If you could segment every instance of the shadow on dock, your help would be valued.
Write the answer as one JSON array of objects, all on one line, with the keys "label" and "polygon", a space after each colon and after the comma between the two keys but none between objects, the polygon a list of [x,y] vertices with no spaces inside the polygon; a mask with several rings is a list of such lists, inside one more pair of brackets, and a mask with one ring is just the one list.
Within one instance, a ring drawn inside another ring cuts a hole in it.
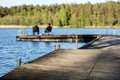
[{"label": "shadow on dock", "polygon": [[[116,49],[119,47],[120,43],[120,36],[107,36],[103,37],[100,37],[102,38],[98,40],[100,41],[97,41],[92,44],[89,45],[91,46],[87,46],[87,49],[110,49],[112,47],[113,49],[113,46],[115,50]],[[85,48],[86,48],[86,47],[85,46]]]}]

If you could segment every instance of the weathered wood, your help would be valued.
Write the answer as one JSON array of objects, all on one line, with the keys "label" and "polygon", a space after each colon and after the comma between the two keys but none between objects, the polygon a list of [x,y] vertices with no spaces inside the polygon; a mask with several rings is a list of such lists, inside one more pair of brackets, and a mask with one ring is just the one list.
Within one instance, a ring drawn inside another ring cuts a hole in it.
[{"label": "weathered wood", "polygon": [[[20,41],[60,41],[58,42],[62,41],[71,42],[75,42],[76,40],[76,35],[43,35],[37,36],[29,35],[27,36],[16,36],[17,40]],[[97,38],[98,35],[77,35],[78,37],[78,41],[84,42],[88,42],[96,38]]]},{"label": "weathered wood", "polygon": [[[101,53],[97,50],[92,50],[94,51],[88,50],[57,50],[53,52],[30,63],[26,64],[25,64],[21,66],[15,70],[11,72],[7,75],[3,76],[0,80],[84,80],[90,71],[91,69],[94,65],[96,61],[96,57]],[[84,54],[87,53],[89,54]]]}]

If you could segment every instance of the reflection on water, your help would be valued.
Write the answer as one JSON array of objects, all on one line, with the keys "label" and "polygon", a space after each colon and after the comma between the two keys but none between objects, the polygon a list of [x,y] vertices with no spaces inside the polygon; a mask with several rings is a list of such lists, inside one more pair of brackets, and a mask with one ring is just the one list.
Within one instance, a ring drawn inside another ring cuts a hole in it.
[{"label": "reflection on water", "polygon": [[[54,50],[54,45],[60,45],[61,49],[75,49],[76,43],[62,42],[32,42],[28,41],[30,42],[20,41],[16,41],[16,34],[18,30],[16,27],[16,29],[12,29],[6,28],[8,29],[1,28],[0,31],[1,35],[0,36],[0,76],[3,76],[4,75],[15,68],[16,68],[16,60],[19,56],[22,60],[22,64],[26,63],[40,57],[41,56],[45,55]],[[116,30],[118,30],[114,32],[114,34],[118,34],[119,33],[116,33],[120,31],[119,29],[53,29],[53,34],[113,34],[113,31]],[[27,35],[31,35],[32,33],[32,28],[31,30],[30,28],[25,30]],[[78,47],[80,47],[86,43],[80,43],[79,42]],[[40,31],[42,33],[44,32],[44,28],[41,28]]]}]

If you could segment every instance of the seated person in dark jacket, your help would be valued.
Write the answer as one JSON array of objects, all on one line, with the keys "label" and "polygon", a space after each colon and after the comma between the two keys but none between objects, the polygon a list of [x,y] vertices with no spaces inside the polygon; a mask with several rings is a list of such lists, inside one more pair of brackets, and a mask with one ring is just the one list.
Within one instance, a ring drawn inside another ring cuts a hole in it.
[{"label": "seated person in dark jacket", "polygon": [[36,24],[33,28],[33,35],[35,35],[36,31],[39,36],[39,28]]},{"label": "seated person in dark jacket", "polygon": [[48,27],[45,29],[45,33],[50,33],[52,31],[52,27],[50,23],[49,23]]}]

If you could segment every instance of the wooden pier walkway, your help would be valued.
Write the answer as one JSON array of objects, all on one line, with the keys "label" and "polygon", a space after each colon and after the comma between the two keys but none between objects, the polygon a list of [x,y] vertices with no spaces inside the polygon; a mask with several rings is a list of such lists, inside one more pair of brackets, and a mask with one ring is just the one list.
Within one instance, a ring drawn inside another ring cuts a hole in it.
[{"label": "wooden pier walkway", "polygon": [[57,50],[50,53],[49,54],[42,57],[29,63],[22,65],[11,72],[0,78],[0,80],[120,80],[120,36],[104,36],[90,45],[85,49],[71,50]]},{"label": "wooden pier walkway", "polygon": [[78,42],[89,42],[94,39],[98,37],[96,36],[100,36],[98,35],[83,35],[79,34],[75,35],[74,34],[71,34],[67,35],[34,35],[36,36],[31,35],[21,36],[16,36],[16,39],[19,41],[40,41],[53,42],[76,42],[76,38]]}]

